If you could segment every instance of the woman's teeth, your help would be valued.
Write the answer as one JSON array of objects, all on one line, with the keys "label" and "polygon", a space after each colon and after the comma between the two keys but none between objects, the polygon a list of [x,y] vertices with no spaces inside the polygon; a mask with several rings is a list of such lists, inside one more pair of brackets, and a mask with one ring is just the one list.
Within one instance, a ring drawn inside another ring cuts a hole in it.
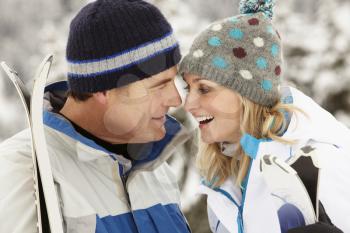
[{"label": "woman's teeth", "polygon": [[206,124],[213,120],[215,118],[211,116],[202,116],[200,117],[196,117],[196,119],[199,123],[200,124]]}]

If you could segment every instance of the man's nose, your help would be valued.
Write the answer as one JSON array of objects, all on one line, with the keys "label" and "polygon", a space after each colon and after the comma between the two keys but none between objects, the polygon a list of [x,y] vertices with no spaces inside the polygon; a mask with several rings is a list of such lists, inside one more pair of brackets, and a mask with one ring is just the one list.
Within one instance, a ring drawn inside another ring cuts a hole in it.
[{"label": "man's nose", "polygon": [[175,85],[175,83],[172,83],[171,87],[169,88],[168,92],[165,93],[166,96],[167,94],[167,101],[166,105],[170,107],[177,107],[181,105],[182,103],[182,101],[179,93]]}]

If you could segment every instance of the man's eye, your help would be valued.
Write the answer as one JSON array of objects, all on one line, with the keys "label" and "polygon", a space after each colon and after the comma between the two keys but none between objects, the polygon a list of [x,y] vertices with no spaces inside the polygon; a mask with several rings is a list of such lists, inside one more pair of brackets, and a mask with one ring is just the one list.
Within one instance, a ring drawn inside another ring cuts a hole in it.
[{"label": "man's eye", "polygon": [[165,84],[163,84],[159,86],[158,85],[158,89],[163,89],[168,85]]},{"label": "man's eye", "polygon": [[165,88],[167,85],[165,82],[164,84],[162,84],[155,86],[151,88],[153,91],[161,90]]}]

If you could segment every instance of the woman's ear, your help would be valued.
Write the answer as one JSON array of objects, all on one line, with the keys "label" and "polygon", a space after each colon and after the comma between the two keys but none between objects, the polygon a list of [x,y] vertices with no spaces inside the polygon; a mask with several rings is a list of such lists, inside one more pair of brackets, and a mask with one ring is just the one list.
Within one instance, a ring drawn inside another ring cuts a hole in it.
[{"label": "woman's ear", "polygon": [[106,105],[108,101],[107,100],[107,92],[105,91],[101,92],[98,92],[93,94],[93,98],[99,103],[103,105]]}]

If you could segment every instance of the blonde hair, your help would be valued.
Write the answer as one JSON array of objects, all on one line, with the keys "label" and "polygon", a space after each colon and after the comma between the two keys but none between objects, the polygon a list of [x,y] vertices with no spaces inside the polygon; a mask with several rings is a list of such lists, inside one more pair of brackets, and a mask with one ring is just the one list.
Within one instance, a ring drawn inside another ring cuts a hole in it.
[{"label": "blonde hair", "polygon": [[[240,127],[241,135],[247,133],[257,138],[269,138],[283,143],[290,144],[295,142],[281,138],[281,130],[285,129],[286,119],[284,112],[291,114],[296,111],[302,111],[295,107],[289,104],[284,104],[280,102],[276,103],[273,107],[268,107],[257,104],[244,97],[239,96],[241,99],[242,109],[240,117]],[[234,177],[236,185],[241,185],[248,171],[250,162],[250,157],[247,156],[239,144],[232,157],[226,156],[221,153],[218,143],[206,144],[198,140],[201,142],[199,151],[196,162],[198,168],[202,176],[214,187],[220,186],[225,180],[231,176]]]}]

